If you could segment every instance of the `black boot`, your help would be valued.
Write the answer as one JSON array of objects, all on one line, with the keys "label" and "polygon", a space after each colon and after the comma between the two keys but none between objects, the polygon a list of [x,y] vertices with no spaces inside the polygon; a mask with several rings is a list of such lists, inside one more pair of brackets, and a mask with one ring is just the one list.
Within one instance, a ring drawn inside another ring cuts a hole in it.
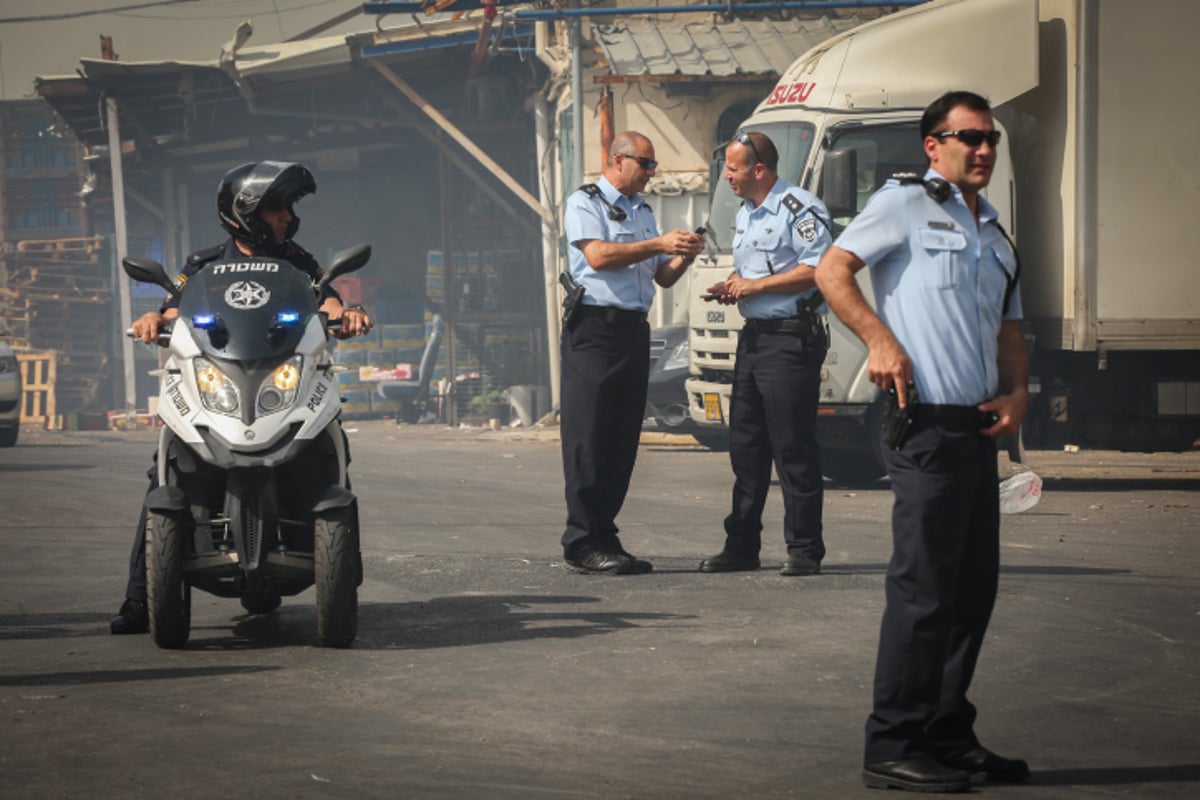
[{"label": "black boot", "polygon": [[114,635],[147,633],[149,626],[148,612],[144,601],[127,598],[122,605],[117,616],[110,621],[110,632]]}]

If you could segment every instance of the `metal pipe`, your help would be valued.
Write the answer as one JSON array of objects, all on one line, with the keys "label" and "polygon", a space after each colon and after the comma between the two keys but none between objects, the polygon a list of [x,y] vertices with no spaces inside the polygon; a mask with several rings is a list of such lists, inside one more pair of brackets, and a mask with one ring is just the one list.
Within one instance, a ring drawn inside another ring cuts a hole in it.
[{"label": "metal pipe", "polygon": [[[582,61],[581,48],[581,20],[577,17],[569,22],[570,33],[572,110],[572,133],[573,179],[576,184],[584,182],[586,165],[584,156],[583,99]],[[571,10],[579,10],[579,0],[569,0]]]},{"label": "metal pipe", "polygon": [[[723,4],[715,5],[705,5],[654,6],[575,9],[555,9],[531,11],[516,11],[510,12],[515,19],[523,21],[536,20],[546,20],[575,17],[626,16],[686,13],[726,13],[729,7]],[[736,12],[761,12],[766,11],[893,7],[909,7],[926,3],[930,0],[814,0],[807,2],[792,0],[788,2],[740,3],[733,6]]]},{"label": "metal pipe", "polygon": [[[566,17],[611,16],[687,13],[729,13],[770,11],[774,10],[837,9],[893,7],[907,7],[922,4],[929,0],[787,0],[783,2],[750,2],[752,3],[660,6],[593,8],[585,9],[574,8],[551,10],[510,12],[513,17],[524,20],[558,19]],[[420,2],[371,2],[363,5],[364,14],[412,14],[423,13],[424,9]]]},{"label": "metal pipe", "polygon": [[[542,233],[543,285],[546,317],[548,382],[551,394],[549,406],[557,409],[559,402],[561,365],[560,354],[559,300],[557,274],[559,270],[558,259],[558,229],[551,221],[558,221],[555,216],[552,220],[542,219]],[[545,164],[549,155],[553,152],[551,110],[543,93],[539,92],[533,96],[536,139],[536,158],[539,166]],[[552,171],[543,172],[539,167],[539,200],[549,208],[554,187],[547,185],[547,177],[552,178]]]},{"label": "metal pipe", "polygon": [[1077,4],[1075,137],[1076,141],[1075,176],[1075,236],[1076,258],[1074,272],[1074,315],[1072,350],[1089,352],[1097,346],[1096,325],[1097,320],[1095,275],[1096,223],[1095,175],[1097,124],[1099,0],[1079,0]]}]

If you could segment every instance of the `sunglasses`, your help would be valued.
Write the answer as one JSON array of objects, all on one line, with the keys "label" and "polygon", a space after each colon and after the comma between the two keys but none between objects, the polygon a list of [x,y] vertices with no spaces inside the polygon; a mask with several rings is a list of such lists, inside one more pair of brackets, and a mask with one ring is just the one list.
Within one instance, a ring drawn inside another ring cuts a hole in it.
[{"label": "sunglasses", "polygon": [[764,163],[763,159],[749,134],[743,131],[738,131],[735,135],[734,140],[743,145],[749,147],[755,158],[755,163]]},{"label": "sunglasses", "polygon": [[948,137],[954,137],[969,147],[979,147],[985,140],[991,147],[996,147],[1001,139],[1001,131],[997,130],[986,131],[975,129],[965,129],[963,130],[946,131],[929,134],[935,138],[942,140]]},{"label": "sunglasses", "polygon": [[628,154],[617,154],[623,157],[635,160],[642,169],[647,171],[651,171],[656,169],[659,163],[658,161],[645,157]]}]

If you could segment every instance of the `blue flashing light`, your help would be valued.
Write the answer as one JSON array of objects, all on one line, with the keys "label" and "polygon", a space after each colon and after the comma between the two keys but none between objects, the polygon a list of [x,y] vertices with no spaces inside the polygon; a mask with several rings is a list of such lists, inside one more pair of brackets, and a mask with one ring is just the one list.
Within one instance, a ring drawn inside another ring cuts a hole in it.
[{"label": "blue flashing light", "polygon": [[214,326],[216,321],[215,315],[209,314],[199,314],[193,316],[192,323],[195,328],[204,329],[210,328]]},{"label": "blue flashing light", "polygon": [[277,314],[277,322],[283,324],[293,324],[298,322],[300,318],[299,312],[281,312]]}]

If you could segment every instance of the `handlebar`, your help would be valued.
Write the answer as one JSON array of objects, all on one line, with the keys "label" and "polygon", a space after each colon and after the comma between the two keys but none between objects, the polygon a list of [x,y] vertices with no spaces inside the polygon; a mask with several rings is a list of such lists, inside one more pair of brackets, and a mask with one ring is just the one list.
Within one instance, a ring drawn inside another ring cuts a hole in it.
[{"label": "handlebar", "polygon": [[[159,328],[156,342],[158,346],[165,347],[169,345],[170,336],[173,329],[173,324],[169,322],[159,326]],[[141,337],[137,336],[131,328],[125,330],[125,335],[130,338],[141,341]]]},{"label": "handlebar", "polygon": [[[156,342],[158,346],[165,347],[169,345],[170,338],[173,328],[173,322],[167,322],[159,326],[158,334]],[[340,332],[342,328],[342,322],[341,318],[334,320],[326,318],[324,320],[327,332],[332,333]],[[125,335],[129,338],[141,341],[141,338],[135,334],[132,328],[125,329]],[[323,311],[320,316],[325,317]]]}]

